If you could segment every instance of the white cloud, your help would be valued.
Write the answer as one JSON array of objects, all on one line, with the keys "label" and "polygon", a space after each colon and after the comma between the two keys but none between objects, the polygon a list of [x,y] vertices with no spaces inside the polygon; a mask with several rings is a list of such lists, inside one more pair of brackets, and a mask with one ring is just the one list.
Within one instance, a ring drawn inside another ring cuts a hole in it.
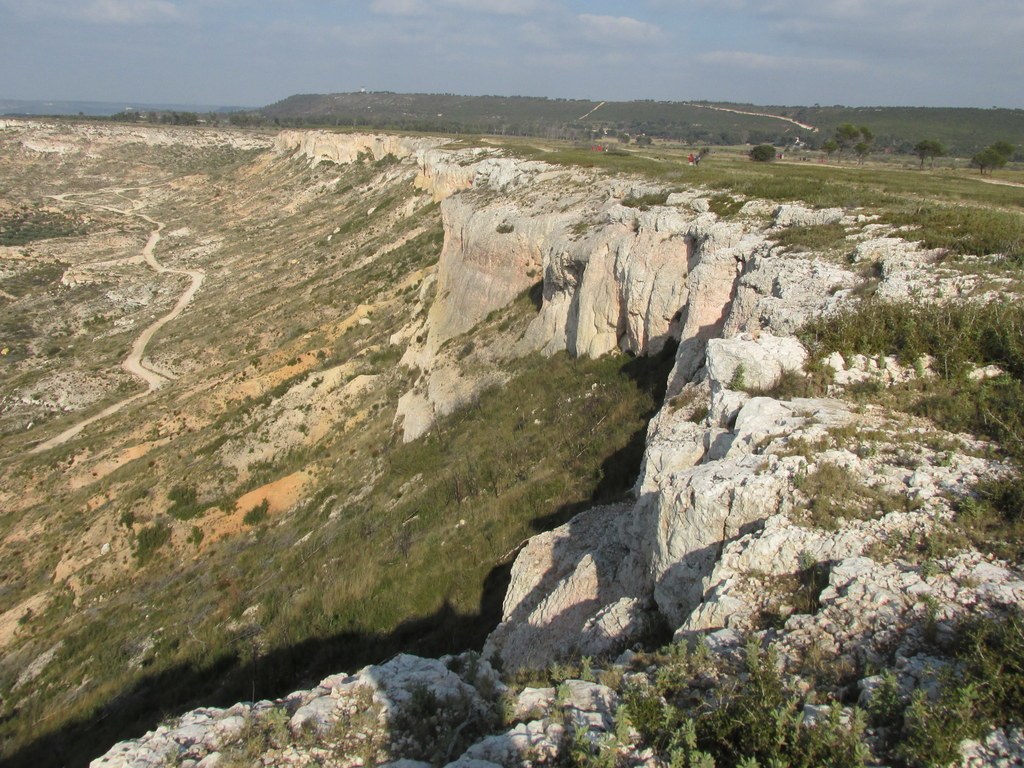
[{"label": "white cloud", "polygon": [[428,12],[423,0],[373,0],[369,8],[375,13],[399,16],[410,16],[423,15]]},{"label": "white cloud", "polygon": [[468,11],[490,14],[509,15],[526,15],[547,7],[538,0],[443,0],[445,5]]},{"label": "white cloud", "polygon": [[704,64],[761,72],[769,70],[781,73],[795,73],[808,70],[820,72],[854,72],[864,70],[864,64],[853,60],[772,55],[745,51],[731,51],[719,50],[693,55],[694,60]]},{"label": "white cloud", "polygon": [[993,35],[1001,38],[1024,31],[1024,17],[1019,0],[976,0],[966,3],[961,0],[687,0],[691,7],[736,14],[757,20],[768,25],[784,39],[791,32],[803,42],[812,42],[815,35],[826,46],[837,36],[862,44],[864,48],[871,49],[872,38],[879,36],[889,40],[901,39],[913,43],[926,44],[930,41],[944,45],[957,40],[973,45]]},{"label": "white cloud", "polygon": [[80,9],[80,16],[87,20],[100,23],[133,24],[176,19],[180,16],[179,8],[173,3],[166,0],[93,0]]},{"label": "white cloud", "polygon": [[79,0],[34,0],[30,3],[19,0],[0,0],[0,6],[12,10],[21,16],[31,18],[35,17],[69,19],[102,24],[140,24],[165,21],[174,21],[182,18],[182,12],[177,4],[168,0],[89,0],[83,3]]},{"label": "white cloud", "polygon": [[582,14],[578,18],[582,25],[584,35],[592,40],[609,43],[633,43],[650,41],[662,37],[662,31],[658,26],[629,17],[618,17],[602,15]]}]

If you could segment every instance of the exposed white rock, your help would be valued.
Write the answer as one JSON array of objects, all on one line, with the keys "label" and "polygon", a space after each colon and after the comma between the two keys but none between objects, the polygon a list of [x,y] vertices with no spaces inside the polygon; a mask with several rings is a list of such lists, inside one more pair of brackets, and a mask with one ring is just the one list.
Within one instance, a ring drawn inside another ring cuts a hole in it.
[{"label": "exposed white rock", "polygon": [[[90,763],[93,768],[121,768],[178,764],[189,759],[215,765],[236,743],[246,726],[284,720],[294,735],[314,731],[327,740],[337,733],[343,740],[334,745],[335,755],[376,742],[380,750],[398,760],[422,747],[405,728],[417,718],[436,717],[490,718],[495,702],[505,688],[489,665],[473,654],[430,659],[401,654],[380,665],[368,666],[353,675],[336,675],[326,679],[315,689],[297,691],[280,700],[236,705],[226,710],[206,708],[186,713],[173,724],[160,726],[139,739],[114,745],[106,754]],[[310,765],[312,755],[287,747],[264,764]],[[363,732],[342,731],[338,725],[355,721],[362,723]]]},{"label": "exposed white rock", "polygon": [[296,153],[308,159],[315,165],[325,161],[341,164],[356,162],[362,153],[368,155],[374,160],[380,160],[389,155],[403,159],[447,143],[444,139],[407,137],[387,134],[333,133],[322,131],[297,131],[287,130],[280,133],[275,141],[275,150],[281,153]]},{"label": "exposed white rock", "polygon": [[784,204],[777,207],[774,215],[775,225],[781,227],[804,226],[817,226],[840,223],[844,217],[844,211],[838,208],[816,209],[810,209],[803,206],[788,204]]},{"label": "exposed white rock", "polygon": [[801,371],[807,359],[807,353],[800,341],[792,337],[777,337],[767,332],[756,336],[744,335],[728,338],[711,339],[707,346],[707,363],[712,389],[730,387],[734,382],[739,384],[738,388],[748,388],[758,390],[768,390],[777,384],[784,373]]},{"label": "exposed white rock", "polygon": [[609,614],[606,607],[638,594],[644,583],[644,564],[633,557],[626,543],[634,535],[628,530],[633,522],[630,506],[616,505],[596,508],[578,516],[571,522],[552,531],[532,538],[513,564],[512,582],[503,603],[503,621],[488,639],[484,652],[486,657],[499,657],[506,668],[512,669],[544,664],[548,659],[574,652],[584,655],[605,652],[635,636],[644,614],[639,604],[628,601]]},{"label": "exposed white rock", "polygon": [[722,332],[725,338],[744,331],[770,330],[779,335],[791,334],[811,320],[835,314],[847,299],[850,290],[862,282],[862,278],[850,271],[830,262],[811,257],[778,254],[777,250],[762,250],[754,253],[738,282],[728,318]]}]

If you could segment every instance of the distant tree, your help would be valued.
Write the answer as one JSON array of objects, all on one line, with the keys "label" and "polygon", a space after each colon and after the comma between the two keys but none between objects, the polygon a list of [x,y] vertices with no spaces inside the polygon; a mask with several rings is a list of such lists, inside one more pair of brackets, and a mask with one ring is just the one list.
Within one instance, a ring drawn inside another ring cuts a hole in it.
[{"label": "distant tree", "polygon": [[630,137],[628,133],[623,133],[619,134],[617,138],[620,143],[627,144],[630,142]]},{"label": "distant tree", "polygon": [[1001,140],[992,144],[989,148],[993,150],[1008,160],[1014,155],[1016,148],[1008,142]]},{"label": "distant tree", "polygon": [[840,159],[844,150],[851,149],[856,150],[857,144],[865,144],[868,148],[874,142],[874,133],[866,126],[856,126],[849,123],[845,123],[836,128],[833,140],[837,146]]},{"label": "distant tree", "polygon": [[636,138],[635,143],[639,146],[648,146],[652,144],[652,137],[645,135],[641,135]]},{"label": "distant tree", "polygon": [[860,140],[861,136],[859,128],[849,123],[845,123],[836,128],[833,139],[838,148],[840,158],[843,151],[850,148]]},{"label": "distant tree", "polygon": [[833,139],[828,139],[822,143],[821,148],[829,158],[839,150],[839,144]]},{"label": "distant tree", "polygon": [[775,159],[776,153],[775,147],[769,144],[760,144],[749,150],[749,155],[752,160],[759,162],[769,162]]},{"label": "distant tree", "polygon": [[934,165],[934,159],[938,157],[944,157],[947,153],[947,149],[940,141],[932,139],[926,139],[917,143],[913,149],[913,153],[920,158],[922,169],[926,159],[930,160],[932,165]]},{"label": "distant tree", "polygon": [[863,163],[865,159],[870,152],[871,148],[871,144],[866,141],[861,141],[854,146],[854,152],[857,156],[860,163]]},{"label": "distant tree", "polygon": [[1008,158],[993,147],[991,146],[972,156],[971,165],[979,168],[980,172],[983,176],[987,169],[990,173],[992,170],[1003,167],[1007,162]]}]

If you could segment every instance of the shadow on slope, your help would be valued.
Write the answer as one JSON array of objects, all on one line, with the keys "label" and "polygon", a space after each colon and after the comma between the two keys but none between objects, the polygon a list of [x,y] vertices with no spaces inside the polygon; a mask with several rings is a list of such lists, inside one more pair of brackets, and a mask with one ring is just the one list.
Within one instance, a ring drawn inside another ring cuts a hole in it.
[{"label": "shadow on slope", "polygon": [[341,670],[353,672],[366,665],[381,662],[401,651],[431,657],[481,647],[488,633],[500,621],[502,601],[509,582],[511,563],[496,566],[487,577],[478,613],[461,616],[447,604],[432,615],[404,622],[388,635],[345,633],[326,638],[312,639],[253,658],[237,654],[223,655],[202,666],[180,665],[145,678],[119,694],[91,716],[69,724],[36,740],[3,762],[9,768],[34,768],[86,766],[120,740],[139,737],[166,719],[201,706],[229,706],[237,702],[280,698],[297,689],[314,687],[322,679]]},{"label": "shadow on slope", "polygon": [[612,503],[621,500],[631,492],[639,474],[645,450],[648,424],[664,403],[668,379],[674,364],[679,342],[670,339],[659,354],[648,357],[635,357],[620,368],[621,372],[634,382],[636,388],[650,395],[652,407],[644,416],[642,426],[633,433],[627,443],[606,458],[601,465],[601,477],[589,499],[576,503],[564,505],[553,513],[536,519],[530,524],[537,533],[551,530],[567,522],[580,513],[596,505]]}]

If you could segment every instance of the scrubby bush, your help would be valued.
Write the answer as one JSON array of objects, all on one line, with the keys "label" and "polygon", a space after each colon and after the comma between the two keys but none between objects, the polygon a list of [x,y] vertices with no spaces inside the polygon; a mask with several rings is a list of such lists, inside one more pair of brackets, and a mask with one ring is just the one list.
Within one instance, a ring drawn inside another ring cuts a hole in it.
[{"label": "scrubby bush", "polygon": [[243,524],[250,526],[255,526],[263,522],[267,519],[269,510],[269,501],[266,498],[246,512],[243,518]]},{"label": "scrubby bush", "polygon": [[150,561],[158,550],[170,539],[171,529],[166,523],[157,522],[140,530],[137,534],[135,556],[140,565]]},{"label": "scrubby bush", "polygon": [[203,512],[198,500],[198,496],[196,488],[190,485],[181,484],[173,486],[167,495],[172,504],[168,511],[175,518],[181,520],[187,520],[197,517]]},{"label": "scrubby bush", "polygon": [[631,195],[624,198],[620,203],[624,206],[648,211],[649,207],[666,205],[669,193],[666,190],[665,192],[649,193],[637,196]]},{"label": "scrubby bush", "polygon": [[774,650],[763,651],[754,641],[748,645],[741,669],[719,669],[719,682],[708,699],[695,698],[696,692],[692,686],[698,671],[685,654],[668,663],[676,671],[656,690],[644,685],[628,686],[623,693],[624,706],[619,710],[647,746],[672,765],[729,767],[785,765],[793,768],[819,766],[862,766],[870,754],[862,735],[866,722],[863,713],[856,710],[850,722],[844,722],[839,704],[834,705],[828,716],[811,726],[804,725],[803,698],[784,684]]}]

